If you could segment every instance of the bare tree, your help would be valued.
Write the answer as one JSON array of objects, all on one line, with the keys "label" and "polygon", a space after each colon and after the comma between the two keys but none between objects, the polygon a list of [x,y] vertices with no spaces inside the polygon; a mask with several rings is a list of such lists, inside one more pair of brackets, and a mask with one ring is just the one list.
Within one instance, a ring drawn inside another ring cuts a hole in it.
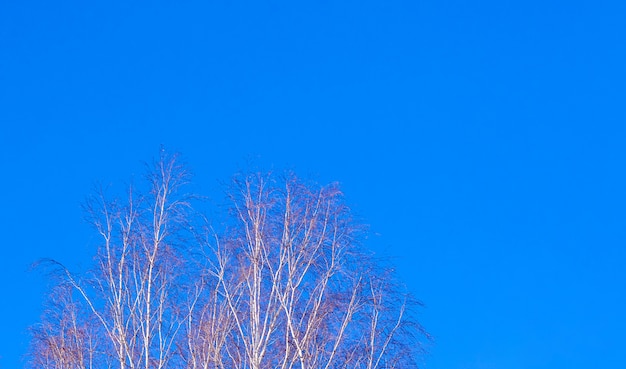
[{"label": "bare tree", "polygon": [[364,230],[354,222],[336,184],[323,187],[305,184],[292,175],[251,174],[236,177],[228,193],[231,205],[230,215],[217,232],[191,209],[190,197],[182,194],[181,187],[189,180],[185,170],[175,158],[163,154],[152,169],[146,196],[132,188],[123,207],[100,196],[87,207],[91,221],[102,240],[92,272],[81,279],[54,262],[60,272],[59,292],[53,294],[40,324],[34,327],[30,363],[37,368],[111,368],[150,369],[173,368],[206,369],[218,368],[263,369],[400,368],[415,367],[425,333],[415,318],[417,303],[401,290],[390,269],[362,250],[360,243]]},{"label": "bare tree", "polygon": [[42,322],[32,327],[31,331],[32,339],[32,351],[37,354],[32,355],[32,365],[41,368],[47,368],[70,369],[74,368],[89,369],[101,367],[96,361],[98,347],[96,327],[88,317],[81,316],[80,303],[73,300],[71,286],[67,285],[60,285],[55,287],[48,302],[48,308],[45,312]]}]

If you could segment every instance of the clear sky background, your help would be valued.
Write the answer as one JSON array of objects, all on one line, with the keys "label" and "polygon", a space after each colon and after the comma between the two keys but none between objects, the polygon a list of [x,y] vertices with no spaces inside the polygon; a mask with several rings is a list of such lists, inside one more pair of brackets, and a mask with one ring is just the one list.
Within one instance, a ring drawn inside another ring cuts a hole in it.
[{"label": "clear sky background", "polygon": [[77,269],[91,260],[95,236],[83,221],[80,206],[96,182],[112,183],[120,189],[143,172],[142,162],[157,156],[160,145],[182,153],[193,170],[201,192],[220,200],[218,181],[226,181],[251,158],[267,168],[288,168],[323,182],[340,181],[351,206],[376,234],[367,246],[396,258],[399,273],[411,291],[426,304],[421,320],[436,340],[423,364],[426,369],[626,368],[626,1],[457,1],[453,0],[373,1],[87,1],[19,1],[0,2],[0,369],[18,368],[28,341],[26,328],[38,320],[46,278],[27,269],[39,257],[54,257]]}]

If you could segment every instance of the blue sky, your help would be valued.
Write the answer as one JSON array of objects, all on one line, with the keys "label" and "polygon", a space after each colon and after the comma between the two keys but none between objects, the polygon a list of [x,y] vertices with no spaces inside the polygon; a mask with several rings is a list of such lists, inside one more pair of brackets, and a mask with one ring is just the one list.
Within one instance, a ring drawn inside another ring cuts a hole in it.
[{"label": "blue sky", "polygon": [[282,1],[229,2],[225,1],[47,2],[26,0],[0,3],[0,158],[2,166],[0,228],[0,369],[18,367],[27,344],[26,328],[37,321],[46,284],[44,276],[28,269],[40,257],[54,257],[77,269],[89,264],[95,238],[82,219],[80,205],[97,182],[111,183],[119,189],[142,174],[144,162],[157,155],[160,145],[183,154],[195,174],[198,190],[220,200],[219,181],[226,181],[250,159],[268,168],[287,168],[323,182],[340,181],[351,207],[374,231],[367,246],[395,258],[398,271],[410,290],[427,305],[420,317],[436,340],[423,364],[427,369],[625,368],[626,296],[626,3],[619,1]]}]

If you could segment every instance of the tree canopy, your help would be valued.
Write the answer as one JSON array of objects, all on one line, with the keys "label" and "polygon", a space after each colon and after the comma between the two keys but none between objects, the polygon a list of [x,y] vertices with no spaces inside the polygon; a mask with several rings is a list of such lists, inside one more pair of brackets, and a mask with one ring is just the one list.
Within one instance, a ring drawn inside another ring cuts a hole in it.
[{"label": "tree canopy", "polygon": [[93,268],[87,273],[77,275],[55,260],[45,261],[54,272],[55,285],[49,296],[40,322],[33,327],[29,363],[31,367],[63,369],[139,368],[150,369],[174,368],[303,369],[360,368],[364,369],[417,367],[423,341],[429,337],[416,319],[415,310],[419,303],[406,293],[390,267],[363,249],[364,227],[354,220],[337,184],[320,186],[302,181],[292,174],[249,173],[236,176],[228,188],[229,211],[216,227],[194,207],[197,197],[185,193],[190,176],[177,157],[163,153],[146,175],[147,191],[130,187],[125,200],[111,200],[99,192],[86,205],[86,213],[100,240]]}]

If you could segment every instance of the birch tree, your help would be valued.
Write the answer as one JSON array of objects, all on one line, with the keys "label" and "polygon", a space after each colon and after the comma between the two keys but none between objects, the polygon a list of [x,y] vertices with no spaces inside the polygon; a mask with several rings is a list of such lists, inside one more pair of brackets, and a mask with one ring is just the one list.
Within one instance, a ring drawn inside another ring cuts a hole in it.
[{"label": "birch tree", "polygon": [[197,369],[265,369],[404,368],[415,367],[422,352],[421,343],[428,338],[415,317],[417,302],[404,292],[392,270],[363,249],[365,229],[354,221],[337,185],[320,186],[303,182],[291,174],[279,176],[261,173],[236,176],[228,190],[229,213],[223,218],[212,223],[221,225],[216,229],[192,208],[192,196],[185,195],[184,188],[190,177],[176,158],[163,154],[150,171],[146,193],[131,187],[125,201],[110,201],[100,195],[87,206],[90,221],[101,241],[92,272],[78,276],[56,261],[48,262],[56,272],[58,284],[48,302],[40,323],[33,327],[29,363],[36,368],[81,369],[119,368],[140,369],[182,368]]}]

